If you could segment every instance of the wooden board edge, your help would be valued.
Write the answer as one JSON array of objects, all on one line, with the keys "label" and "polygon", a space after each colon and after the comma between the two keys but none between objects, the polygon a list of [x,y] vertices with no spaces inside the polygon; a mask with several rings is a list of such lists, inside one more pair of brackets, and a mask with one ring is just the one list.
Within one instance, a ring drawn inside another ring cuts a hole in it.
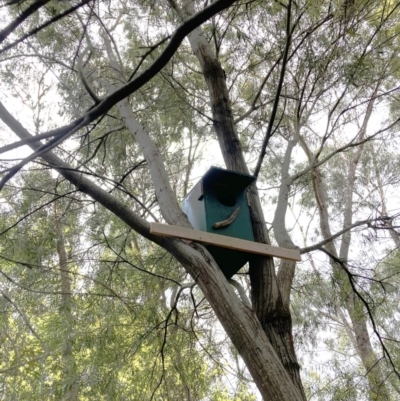
[{"label": "wooden board edge", "polygon": [[233,237],[224,236],[219,234],[210,233],[177,226],[158,223],[150,223],[150,232],[157,235],[173,237],[185,239],[214,245],[222,247],[256,254],[272,256],[288,260],[297,261],[301,261],[301,253],[297,250],[287,249],[245,240]]}]

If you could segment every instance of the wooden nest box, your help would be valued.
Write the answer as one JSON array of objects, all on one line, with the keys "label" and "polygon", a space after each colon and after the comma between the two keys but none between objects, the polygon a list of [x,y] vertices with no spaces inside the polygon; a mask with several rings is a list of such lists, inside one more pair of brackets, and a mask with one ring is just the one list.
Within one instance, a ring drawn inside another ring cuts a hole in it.
[{"label": "wooden nest box", "polygon": [[[254,241],[254,237],[251,223],[250,212],[245,189],[254,181],[256,177],[212,166],[193,188],[182,203],[182,210],[187,216],[194,229],[197,230],[250,241]],[[227,278],[232,277],[251,258],[249,253],[207,244],[207,248]]]}]

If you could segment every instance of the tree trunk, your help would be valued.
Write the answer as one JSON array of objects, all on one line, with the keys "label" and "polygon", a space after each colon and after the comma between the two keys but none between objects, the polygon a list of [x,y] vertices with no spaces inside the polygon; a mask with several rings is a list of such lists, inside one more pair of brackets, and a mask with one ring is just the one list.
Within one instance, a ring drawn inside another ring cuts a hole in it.
[{"label": "tree trunk", "polygon": [[282,401],[288,399],[303,400],[303,396],[293,384],[291,378],[271,344],[254,312],[244,305],[238,298],[218,267],[203,246],[192,243],[190,247],[181,241],[174,241],[174,247],[166,246],[169,251],[177,258],[196,281],[214,310],[223,327],[246,364],[264,400],[273,400]]},{"label": "tree trunk", "polygon": [[[305,396],[300,377],[300,369],[295,352],[293,343],[291,315],[289,305],[283,303],[281,291],[278,284],[272,257],[253,257],[250,263],[250,277],[253,308],[266,334],[290,376],[294,384],[305,401]],[[201,31],[197,28],[187,35],[193,51],[199,61],[208,88],[214,126],[225,163],[228,169],[248,174],[249,170],[245,161],[236,129],[226,82],[226,76],[222,67]],[[256,242],[270,244],[260,200],[256,184],[253,184],[248,191],[253,231]],[[290,292],[290,284],[284,288]]]}]

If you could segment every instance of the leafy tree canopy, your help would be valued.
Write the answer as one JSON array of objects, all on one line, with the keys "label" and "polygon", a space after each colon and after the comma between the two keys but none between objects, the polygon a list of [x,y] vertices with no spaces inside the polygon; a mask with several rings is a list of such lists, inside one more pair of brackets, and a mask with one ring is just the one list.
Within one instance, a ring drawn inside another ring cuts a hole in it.
[{"label": "leafy tree canopy", "polygon": [[[254,400],[347,400],[396,401],[400,393],[400,368],[398,296],[399,278],[399,150],[400,3],[387,0],[263,0],[164,0],[159,2],[144,0],[12,0],[0,2],[0,71],[1,187],[0,252],[0,387],[3,400]],[[191,228],[179,205],[210,164],[257,177],[247,191],[254,241],[301,251],[302,263],[255,256],[228,282],[206,247],[198,243],[154,235],[150,230],[150,221]]]}]

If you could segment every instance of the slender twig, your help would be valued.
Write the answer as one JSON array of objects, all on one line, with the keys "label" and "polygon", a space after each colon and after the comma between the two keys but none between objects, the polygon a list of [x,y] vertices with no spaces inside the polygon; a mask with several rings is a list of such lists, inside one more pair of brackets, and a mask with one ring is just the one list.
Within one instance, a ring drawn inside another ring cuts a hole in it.
[{"label": "slender twig", "polygon": [[156,278],[162,279],[163,280],[170,281],[177,285],[181,286],[181,284],[175,280],[171,278],[157,274],[145,269],[138,266],[132,263],[114,250],[110,244],[107,244],[108,248],[116,255],[125,263],[137,270],[141,272],[145,273]]},{"label": "slender twig", "polygon": [[55,196],[54,198],[47,202],[30,211],[30,212],[25,215],[17,220],[16,222],[1,232],[0,231],[0,236],[3,235],[15,227],[21,222],[26,219],[30,216],[49,205],[58,200],[70,194],[78,192],[76,191],[78,190],[73,190],[64,194]]},{"label": "slender twig", "polygon": [[[282,58],[282,53],[274,63],[264,78],[251,104],[248,110],[242,115],[233,121],[236,125],[237,124],[243,120],[251,114],[251,113],[259,108],[256,104],[261,95],[264,88],[268,80],[272,74],[276,67],[280,62]],[[268,100],[260,105],[260,106],[264,106],[267,104],[272,103],[272,100]]]},{"label": "slender twig", "polygon": [[312,170],[324,164],[334,156],[339,153],[343,152],[351,148],[362,145],[367,142],[374,140],[377,136],[389,130],[393,127],[400,122],[400,116],[392,123],[376,132],[376,133],[369,136],[358,142],[352,142],[357,138],[358,134],[347,144],[337,149],[329,154],[321,160],[317,162],[315,158],[313,162],[308,165],[305,169],[294,175],[289,178],[294,181],[298,179],[306,174]]},{"label": "slender twig", "polygon": [[119,181],[119,184],[122,184],[123,182],[131,173],[142,165],[146,163],[146,160],[144,159],[134,165],[133,167],[129,168],[127,172],[123,175]]}]

